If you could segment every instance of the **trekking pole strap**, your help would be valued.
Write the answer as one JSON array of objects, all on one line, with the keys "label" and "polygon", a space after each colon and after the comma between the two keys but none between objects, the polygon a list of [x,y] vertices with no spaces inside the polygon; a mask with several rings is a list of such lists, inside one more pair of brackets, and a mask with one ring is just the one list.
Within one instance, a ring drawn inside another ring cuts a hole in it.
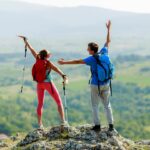
[{"label": "trekking pole strap", "polygon": [[64,81],[63,83],[63,87],[64,95],[66,95],[66,89]]},{"label": "trekking pole strap", "polygon": [[112,83],[110,79],[110,87],[111,97],[112,95]]},{"label": "trekking pole strap", "polygon": [[27,54],[27,45],[25,45],[25,53],[24,57],[26,58]]}]

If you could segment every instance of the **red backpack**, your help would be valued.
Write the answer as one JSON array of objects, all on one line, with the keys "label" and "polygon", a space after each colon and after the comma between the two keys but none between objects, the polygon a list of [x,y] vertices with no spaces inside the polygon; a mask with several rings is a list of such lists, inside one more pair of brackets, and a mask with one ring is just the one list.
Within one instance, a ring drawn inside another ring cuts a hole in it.
[{"label": "red backpack", "polygon": [[37,59],[35,64],[33,65],[32,70],[32,76],[34,81],[39,82],[44,82],[44,81],[46,78],[46,73],[48,66],[49,61],[47,60]]}]

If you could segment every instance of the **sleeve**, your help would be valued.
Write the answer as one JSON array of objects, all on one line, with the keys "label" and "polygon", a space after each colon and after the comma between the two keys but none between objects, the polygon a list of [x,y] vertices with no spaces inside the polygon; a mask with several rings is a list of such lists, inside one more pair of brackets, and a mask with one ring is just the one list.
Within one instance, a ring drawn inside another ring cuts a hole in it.
[{"label": "sleeve", "polygon": [[84,59],[83,60],[85,64],[91,66],[92,64],[92,62],[93,60],[91,55],[90,57],[88,57]]},{"label": "sleeve", "polygon": [[100,50],[100,54],[108,54],[108,48],[105,44],[104,47]]}]

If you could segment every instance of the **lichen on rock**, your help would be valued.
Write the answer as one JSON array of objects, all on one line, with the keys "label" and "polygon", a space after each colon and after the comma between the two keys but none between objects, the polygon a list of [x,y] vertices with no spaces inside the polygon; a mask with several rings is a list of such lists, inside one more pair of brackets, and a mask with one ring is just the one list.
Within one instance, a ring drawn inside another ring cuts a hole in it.
[{"label": "lichen on rock", "polygon": [[4,142],[0,144],[0,148],[4,147],[5,145],[5,149],[20,150],[134,150],[138,150],[143,149],[141,150],[146,150],[150,149],[150,147],[148,146],[143,145],[140,142],[136,143],[133,141],[125,138],[120,135],[116,132],[110,132],[109,133],[108,128],[104,127],[100,132],[96,132],[90,129],[93,127],[90,125],[81,125],[83,126],[78,126],[74,127],[70,126],[63,126],[65,127],[59,126],[55,126],[50,128],[42,129],[36,129],[30,132],[22,138],[23,137],[17,136],[14,141],[14,138],[10,137],[10,139],[12,142],[12,146]]},{"label": "lichen on rock", "polygon": [[103,128],[101,132],[96,132],[90,129],[93,127],[90,125],[84,125],[82,126],[73,127],[63,126],[65,127],[60,126],[56,126],[49,129],[43,130],[38,129],[33,131],[26,135],[26,137],[17,144],[17,148],[21,148],[24,147],[24,149],[39,150],[37,149],[45,150],[43,149],[69,150],[98,150],[102,149],[105,150],[118,149],[123,150],[125,149],[124,144],[123,142],[119,141],[120,136],[118,133],[114,133],[114,134],[107,131],[107,128]]}]

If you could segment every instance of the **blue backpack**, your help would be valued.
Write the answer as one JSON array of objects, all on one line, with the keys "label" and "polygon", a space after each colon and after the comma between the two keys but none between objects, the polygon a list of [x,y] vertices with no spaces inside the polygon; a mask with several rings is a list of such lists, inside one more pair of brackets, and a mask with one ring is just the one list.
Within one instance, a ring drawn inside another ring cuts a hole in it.
[{"label": "blue backpack", "polygon": [[[92,56],[96,59],[97,65],[97,73],[98,81],[101,82],[106,82],[110,81],[111,96],[112,94],[112,90],[111,81],[114,77],[114,66],[111,61],[108,54],[101,54],[99,53]],[[99,86],[98,84],[98,88],[100,89]]]}]

